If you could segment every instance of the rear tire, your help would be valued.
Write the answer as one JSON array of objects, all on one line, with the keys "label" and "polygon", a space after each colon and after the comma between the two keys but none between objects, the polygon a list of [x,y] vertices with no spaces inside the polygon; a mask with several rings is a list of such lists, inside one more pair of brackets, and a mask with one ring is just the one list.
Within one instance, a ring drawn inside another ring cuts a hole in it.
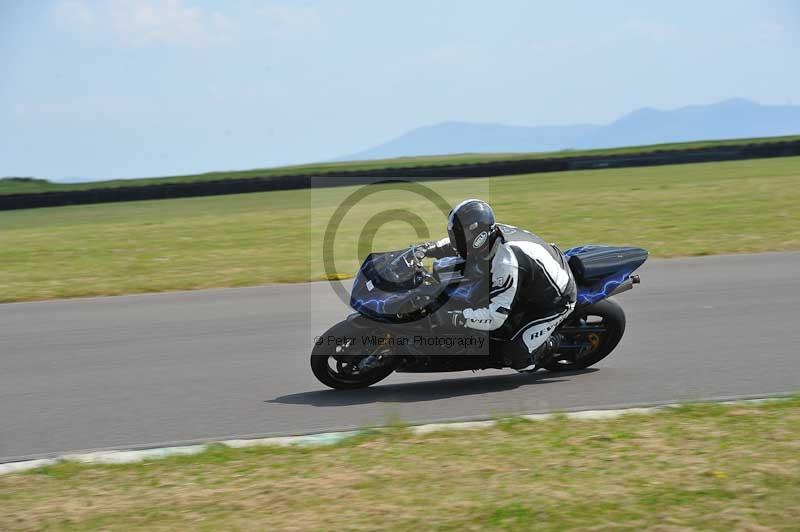
[{"label": "rear tire", "polygon": [[[324,341],[316,345],[312,351],[311,360],[311,370],[320,382],[331,388],[339,390],[348,390],[364,388],[381,381],[392,373],[395,368],[394,357],[387,354],[385,347],[383,353],[379,352],[380,348],[371,347],[363,348],[357,340],[363,334],[367,334],[366,330],[354,328],[348,321],[342,321],[330,329],[320,338],[355,338],[353,345],[338,345],[334,342]],[[347,372],[348,369],[352,370],[353,366],[370,355],[375,356],[382,359],[382,363],[376,367],[363,371]],[[337,366],[335,370],[331,365]]]},{"label": "rear tire", "polygon": [[546,369],[555,372],[582,370],[591,366],[608,356],[620,342],[625,331],[626,321],[625,314],[621,306],[612,299],[606,299],[589,306],[576,309],[564,325],[573,324],[586,317],[600,318],[606,331],[605,335],[601,338],[599,344],[592,352],[573,361],[559,359],[558,353],[542,366]]}]

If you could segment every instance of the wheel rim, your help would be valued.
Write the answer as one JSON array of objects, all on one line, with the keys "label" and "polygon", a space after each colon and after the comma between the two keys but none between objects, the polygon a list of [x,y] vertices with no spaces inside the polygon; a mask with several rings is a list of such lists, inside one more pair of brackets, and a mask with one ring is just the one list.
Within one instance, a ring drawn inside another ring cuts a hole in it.
[{"label": "wheel rim", "polygon": [[597,353],[606,341],[609,333],[606,318],[600,315],[588,314],[579,317],[574,324],[564,327],[562,333],[564,340],[560,348],[564,353],[559,352],[554,355],[550,362],[565,368],[575,365]]},{"label": "wheel rim", "polygon": [[[327,371],[330,377],[343,383],[359,383],[373,376],[376,372],[381,370],[386,362],[386,357],[389,351],[386,349],[377,348],[373,351],[365,354],[355,353],[350,353],[355,349],[352,340],[348,340],[344,345],[336,346],[334,353],[328,356],[327,361]],[[365,368],[363,363],[371,357],[373,357],[371,366]]]}]

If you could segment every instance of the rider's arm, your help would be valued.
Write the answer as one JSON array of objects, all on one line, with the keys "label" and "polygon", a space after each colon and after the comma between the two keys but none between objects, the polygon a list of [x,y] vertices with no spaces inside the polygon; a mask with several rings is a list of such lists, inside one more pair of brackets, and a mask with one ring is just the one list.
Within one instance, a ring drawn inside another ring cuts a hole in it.
[{"label": "rider's arm", "polygon": [[473,309],[464,309],[463,314],[465,327],[478,330],[491,331],[500,328],[505,322],[510,312],[512,304],[518,288],[518,269],[515,259],[511,253],[512,263],[504,262],[500,264],[499,271],[493,272],[493,280],[491,288],[489,305],[483,308]]},{"label": "rider's arm", "polygon": [[457,255],[456,251],[451,244],[449,238],[446,237],[441,240],[424,244],[423,250],[425,257],[436,258],[440,258]]}]

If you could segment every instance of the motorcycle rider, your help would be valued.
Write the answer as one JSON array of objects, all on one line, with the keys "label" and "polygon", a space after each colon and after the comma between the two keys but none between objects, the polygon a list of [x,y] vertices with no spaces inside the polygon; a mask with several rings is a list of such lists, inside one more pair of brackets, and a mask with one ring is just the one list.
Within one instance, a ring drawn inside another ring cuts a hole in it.
[{"label": "motorcycle rider", "polygon": [[505,364],[519,371],[533,370],[559,349],[559,337],[552,332],[574,310],[577,297],[576,284],[566,258],[556,246],[525,230],[496,222],[494,213],[487,203],[478,199],[468,199],[455,206],[448,216],[448,238],[423,244],[416,250],[419,256],[438,258],[457,255],[466,261],[465,270],[484,277],[489,294],[483,293],[483,301],[476,302],[476,307],[450,312],[449,318],[453,326],[493,332],[492,354],[499,350]]}]

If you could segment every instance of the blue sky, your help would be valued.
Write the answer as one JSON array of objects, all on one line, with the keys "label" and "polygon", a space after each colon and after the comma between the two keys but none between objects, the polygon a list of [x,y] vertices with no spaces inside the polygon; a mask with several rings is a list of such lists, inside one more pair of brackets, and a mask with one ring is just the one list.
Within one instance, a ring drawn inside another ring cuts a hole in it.
[{"label": "blue sky", "polygon": [[796,1],[619,2],[443,1],[310,1],[74,0],[34,1],[0,0],[0,176],[97,179],[154,176],[232,169],[242,169],[331,159],[378,144],[415,127],[450,120],[532,125],[608,122],[638,107],[672,108],[742,96],[766,104],[800,103],[800,4]]}]

